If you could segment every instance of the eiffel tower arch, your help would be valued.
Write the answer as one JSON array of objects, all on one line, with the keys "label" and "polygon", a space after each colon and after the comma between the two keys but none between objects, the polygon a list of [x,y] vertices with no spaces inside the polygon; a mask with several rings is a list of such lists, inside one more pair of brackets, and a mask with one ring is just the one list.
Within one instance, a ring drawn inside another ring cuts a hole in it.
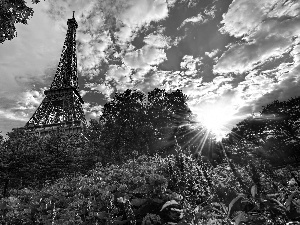
[{"label": "eiffel tower arch", "polygon": [[60,60],[52,83],[49,89],[44,91],[45,97],[35,112],[26,124],[24,128],[25,130],[42,135],[46,134],[61,127],[66,133],[80,133],[87,125],[82,106],[84,102],[79,93],[79,88],[77,70],[76,43],[76,30],[78,25],[74,17],[74,11],[73,13],[73,18],[67,20],[68,28]]}]

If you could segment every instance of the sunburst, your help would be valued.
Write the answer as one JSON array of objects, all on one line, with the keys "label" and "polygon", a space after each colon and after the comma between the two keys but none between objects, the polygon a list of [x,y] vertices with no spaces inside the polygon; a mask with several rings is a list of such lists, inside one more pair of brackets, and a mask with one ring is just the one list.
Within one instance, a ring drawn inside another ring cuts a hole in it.
[{"label": "sunburst", "polygon": [[208,132],[214,135],[218,141],[225,137],[226,133],[230,132],[229,131],[228,125],[234,118],[234,111],[228,107],[227,107],[223,104],[215,104],[211,105],[208,105],[202,108],[198,108],[195,112],[196,116],[196,120],[200,123],[206,128]]}]

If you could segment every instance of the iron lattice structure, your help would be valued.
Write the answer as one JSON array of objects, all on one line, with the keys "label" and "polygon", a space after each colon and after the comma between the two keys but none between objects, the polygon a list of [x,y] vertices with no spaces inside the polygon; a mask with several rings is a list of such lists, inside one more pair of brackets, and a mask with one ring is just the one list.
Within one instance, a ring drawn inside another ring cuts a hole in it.
[{"label": "iron lattice structure", "polygon": [[44,90],[45,97],[33,115],[25,125],[25,129],[34,130],[39,130],[47,128],[65,127],[69,132],[80,132],[82,127],[86,127],[86,121],[83,110],[82,105],[84,102],[79,93],[78,77],[77,72],[76,42],[76,30],[78,25],[74,17],[74,11],[73,13],[73,18],[67,20],[68,28],[59,64],[53,81],[49,90]]}]

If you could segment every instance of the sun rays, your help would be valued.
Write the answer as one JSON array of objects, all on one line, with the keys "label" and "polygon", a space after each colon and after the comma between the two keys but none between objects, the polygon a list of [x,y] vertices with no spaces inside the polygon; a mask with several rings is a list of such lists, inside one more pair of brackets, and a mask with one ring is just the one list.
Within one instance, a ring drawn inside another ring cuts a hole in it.
[{"label": "sun rays", "polygon": [[[173,128],[177,130],[173,134],[176,142],[180,144],[181,149],[194,149],[191,153],[199,156],[207,153],[206,151],[212,151],[215,144],[220,142],[225,137],[227,133],[230,133],[231,129],[234,125],[234,119],[240,119],[236,114],[235,116],[235,111],[224,104],[214,104],[209,106],[196,108],[191,109],[193,114],[190,116],[188,116],[184,119],[180,119],[173,115],[174,118],[179,119],[179,126],[177,122],[168,128]],[[169,140],[170,145],[173,141]],[[204,148],[206,153],[203,153]],[[181,130],[181,128],[186,128]],[[181,141],[177,140],[181,139]]]},{"label": "sun rays", "polygon": [[215,143],[219,143],[231,130],[231,129],[235,123],[233,121],[239,117],[235,115],[235,111],[227,107],[223,104],[214,104],[214,105],[199,109],[199,108],[192,110],[194,115],[192,120],[190,120],[186,123],[182,124],[181,127],[187,126],[189,127],[188,132],[182,135],[187,137],[181,147],[185,148],[189,146],[195,146],[193,154],[202,155],[204,148],[208,147],[210,152],[212,150],[211,148]]}]

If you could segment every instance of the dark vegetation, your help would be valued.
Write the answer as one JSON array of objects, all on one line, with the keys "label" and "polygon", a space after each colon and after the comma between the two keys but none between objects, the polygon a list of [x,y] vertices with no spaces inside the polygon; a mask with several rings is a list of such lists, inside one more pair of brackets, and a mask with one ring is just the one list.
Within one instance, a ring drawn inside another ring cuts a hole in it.
[{"label": "dark vegetation", "polygon": [[300,221],[299,170],[296,163],[299,159],[299,145],[300,97],[283,102],[276,101],[263,108],[259,117],[248,118],[238,124],[227,137],[218,143],[211,134],[200,150],[201,140],[205,135],[205,129],[193,121],[193,114],[186,104],[187,98],[180,90],[168,94],[163,90],[155,89],[146,95],[140,92],[128,90],[123,93],[118,93],[113,100],[105,105],[99,120],[91,120],[89,125],[82,134],[65,135],[62,130],[41,137],[18,130],[8,133],[8,138],[0,140],[0,220],[2,224],[184,224],[286,224],[292,221]]},{"label": "dark vegetation", "polygon": [[[17,36],[15,25],[17,23],[27,24],[27,21],[32,17],[34,12],[33,9],[27,6],[25,0],[1,0],[0,3],[0,43],[2,43],[7,40],[11,40],[15,37]],[[32,0],[32,3],[37,3],[40,1],[38,0]]]}]

